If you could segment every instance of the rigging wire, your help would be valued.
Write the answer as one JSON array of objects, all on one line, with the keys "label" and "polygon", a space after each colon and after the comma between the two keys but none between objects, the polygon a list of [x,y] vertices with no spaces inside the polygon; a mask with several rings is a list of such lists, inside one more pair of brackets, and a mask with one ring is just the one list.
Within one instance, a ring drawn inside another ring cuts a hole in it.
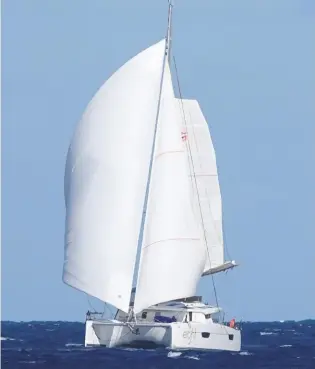
[{"label": "rigging wire", "polygon": [[[203,233],[205,241],[208,256],[210,267],[211,270],[211,261],[210,254],[208,246],[207,239],[204,222],[203,216],[202,214],[200,198],[198,188],[197,181],[195,173],[194,166],[192,158],[191,149],[189,142],[187,139],[186,144],[187,146],[189,151],[189,155],[191,159],[191,163],[193,171],[192,171],[191,175],[194,181],[196,189],[198,202],[202,225]],[[174,65],[177,83],[178,89],[184,121],[186,129],[187,129],[187,122],[184,107],[181,90],[179,80],[178,72],[176,63],[175,56],[173,56]],[[217,292],[215,283],[214,276],[215,275],[211,274],[214,293],[217,307],[219,306]]]},{"label": "rigging wire", "polygon": [[112,318],[114,317],[114,313],[113,312],[110,308],[106,302],[104,302],[104,307],[102,315],[104,318],[105,313],[105,309],[107,310],[108,314],[109,317]]},{"label": "rigging wire", "polygon": [[88,294],[86,294],[87,299],[88,303],[89,306],[91,310],[92,310],[95,314],[96,310],[93,306],[91,302]]},{"label": "rigging wire", "polygon": [[[103,311],[101,314],[102,317],[104,317],[105,313],[105,311],[106,309],[109,314],[109,318],[112,318],[114,314],[113,313],[106,302],[104,302]],[[90,300],[90,296],[86,294],[87,299],[89,307],[91,311],[91,312],[96,313],[97,313],[97,311],[92,304]]]}]

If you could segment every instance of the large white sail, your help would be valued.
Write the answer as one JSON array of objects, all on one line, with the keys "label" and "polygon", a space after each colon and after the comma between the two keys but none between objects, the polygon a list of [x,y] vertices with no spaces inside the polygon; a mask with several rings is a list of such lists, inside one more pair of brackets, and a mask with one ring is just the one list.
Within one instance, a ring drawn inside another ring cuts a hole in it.
[{"label": "large white sail", "polygon": [[143,241],[141,253],[134,307],[135,313],[157,303],[194,295],[200,277],[204,270],[206,257],[205,249],[200,240],[200,230],[195,219],[192,206],[186,154],[181,137],[181,118],[174,95],[170,71],[168,63],[166,62],[156,140],[152,171]]},{"label": "large white sail", "polygon": [[65,176],[66,222],[65,241],[65,254],[63,274],[63,281],[71,286],[109,303],[126,312],[128,311],[140,227],[151,154],[165,47],[165,39],[142,52],[130,60],[108,79],[96,94],[89,104],[76,130],[68,153]]},{"label": "large white sail", "polygon": [[179,107],[183,115],[182,120],[183,124],[182,129],[182,134],[187,152],[187,157],[189,161],[191,182],[193,189],[193,197],[195,212],[199,222],[204,225],[203,239],[207,253],[207,261],[205,267],[205,272],[223,265],[224,261],[224,253],[222,227],[222,209],[221,196],[217,169],[215,152],[208,125],[197,101],[185,99],[181,101],[178,99]]}]

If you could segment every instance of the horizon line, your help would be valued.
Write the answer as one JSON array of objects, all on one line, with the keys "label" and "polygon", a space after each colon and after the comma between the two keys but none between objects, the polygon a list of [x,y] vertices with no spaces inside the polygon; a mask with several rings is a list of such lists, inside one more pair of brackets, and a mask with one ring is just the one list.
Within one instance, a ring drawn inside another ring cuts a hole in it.
[{"label": "horizon line", "polygon": [[[80,323],[84,325],[85,321],[81,321],[75,320],[72,321],[68,320],[1,320],[1,323],[44,323],[42,322],[48,323],[50,322],[55,323],[59,322],[66,323]],[[290,322],[299,323],[309,321],[311,321],[315,323],[315,318],[305,318],[307,319],[296,320],[292,319],[284,320],[240,320],[237,322],[248,323],[286,323]]]}]

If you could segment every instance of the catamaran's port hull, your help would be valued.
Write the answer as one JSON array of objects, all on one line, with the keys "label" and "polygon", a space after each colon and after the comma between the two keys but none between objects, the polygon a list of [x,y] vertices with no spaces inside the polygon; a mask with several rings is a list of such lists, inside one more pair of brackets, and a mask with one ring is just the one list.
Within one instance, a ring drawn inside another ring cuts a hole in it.
[{"label": "catamaran's port hull", "polygon": [[214,323],[208,324],[176,322],[177,323],[145,323],[137,324],[131,327],[119,321],[101,320],[86,320],[85,347],[107,347],[109,348],[123,346],[145,347],[156,346],[160,346],[167,347],[173,350],[183,350],[187,349],[198,350],[233,351],[240,351],[241,345],[241,336],[240,331],[221,324]]}]

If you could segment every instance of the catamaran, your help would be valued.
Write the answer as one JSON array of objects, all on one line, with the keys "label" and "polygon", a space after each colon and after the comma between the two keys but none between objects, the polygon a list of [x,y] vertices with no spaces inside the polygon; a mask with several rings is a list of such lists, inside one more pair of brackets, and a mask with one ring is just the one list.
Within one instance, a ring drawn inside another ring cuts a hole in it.
[{"label": "catamaran", "polygon": [[200,278],[234,268],[237,264],[233,261],[225,261],[223,240],[221,196],[214,148],[207,123],[197,101],[175,97],[171,73],[171,29],[173,4],[169,2],[166,38],[149,47],[128,61],[105,82],[88,105],[75,131],[68,151],[65,173],[65,198],[66,206],[65,251],[62,281],[68,285],[115,307],[117,311],[114,319],[105,318],[96,313],[87,312],[85,328],[85,346],[103,347],[160,345],[175,350],[193,349],[239,351],[241,346],[241,332],[233,321],[228,325],[216,319],[222,308],[203,303],[201,297],[195,295]]}]

